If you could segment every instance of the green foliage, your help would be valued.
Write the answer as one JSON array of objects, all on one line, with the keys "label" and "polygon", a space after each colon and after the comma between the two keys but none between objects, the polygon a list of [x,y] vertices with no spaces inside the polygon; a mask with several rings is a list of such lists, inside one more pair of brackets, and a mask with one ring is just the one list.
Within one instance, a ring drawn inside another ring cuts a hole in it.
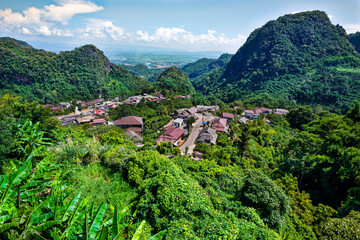
[{"label": "green foliage", "polygon": [[155,88],[159,90],[166,90],[174,94],[181,94],[183,95],[194,94],[195,92],[194,88],[190,82],[186,74],[176,67],[171,67],[161,72],[161,73],[157,81],[154,85]]},{"label": "green foliage", "polygon": [[72,100],[75,96],[77,99],[88,100],[98,98],[100,93],[104,99],[118,96],[124,97],[133,94],[140,93],[149,87],[148,82],[144,79],[130,74],[122,68],[109,62],[102,52],[92,45],[86,45],[71,51],[67,51],[57,54],[22,46],[11,41],[0,40],[0,77],[0,88],[2,93],[14,93],[28,100],[49,103]]},{"label": "green foliage", "polygon": [[244,186],[242,189],[240,198],[244,205],[255,208],[263,220],[272,227],[282,226],[284,224],[286,215],[290,212],[290,201],[281,188],[277,186],[273,181],[259,171],[250,171],[247,175],[244,180]]},{"label": "green foliage", "polygon": [[253,31],[244,44],[225,67],[212,70],[212,72],[202,75],[194,79],[192,83],[197,91],[205,95],[211,95],[226,102],[231,102],[238,99],[264,100],[281,99],[292,100],[302,104],[321,104],[329,107],[338,112],[345,111],[353,100],[357,100],[360,89],[360,56],[351,45],[347,38],[346,32],[342,27],[333,25],[325,13],[318,11],[312,11],[286,15],[267,23],[262,27]]},{"label": "green foliage", "polygon": [[348,38],[350,42],[354,47],[356,50],[356,51],[360,53],[360,32],[355,32],[357,33],[349,34]]},{"label": "green foliage", "polygon": [[182,71],[188,74],[189,78],[191,78],[192,79],[209,72],[214,69],[218,68],[223,67],[230,61],[233,55],[231,54],[223,54],[217,59],[212,59],[204,58],[200,59],[193,63],[190,63],[182,67]]}]

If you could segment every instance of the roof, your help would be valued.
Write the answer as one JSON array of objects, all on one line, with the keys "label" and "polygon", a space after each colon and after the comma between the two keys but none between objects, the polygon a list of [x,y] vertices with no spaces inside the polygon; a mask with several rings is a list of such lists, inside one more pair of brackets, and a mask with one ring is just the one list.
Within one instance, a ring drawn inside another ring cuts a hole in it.
[{"label": "roof", "polygon": [[185,121],[183,120],[184,119],[178,118],[174,120],[173,123],[177,123],[181,124]]},{"label": "roof", "polygon": [[62,110],[64,109],[60,106],[58,107],[52,108],[52,111],[57,111]]},{"label": "roof", "polygon": [[95,111],[95,114],[100,115],[106,113],[106,112],[100,109],[99,109]]},{"label": "roof", "polygon": [[225,127],[226,127],[227,121],[227,119],[225,118],[221,118],[219,119],[214,119],[213,121],[213,125],[215,124],[216,126]]},{"label": "roof", "polygon": [[143,119],[141,117],[135,116],[126,116],[128,117],[124,117],[115,121],[114,120],[114,125],[143,125]]},{"label": "roof", "polygon": [[136,134],[140,134],[142,131],[143,130],[139,127],[130,127],[126,129],[127,131],[131,132],[135,132]]},{"label": "roof", "polygon": [[51,104],[47,104],[42,106],[44,107],[42,108],[48,108],[53,106]]},{"label": "roof", "polygon": [[234,115],[232,113],[228,113],[224,112],[222,114],[224,119],[225,118],[234,119]]},{"label": "roof", "polygon": [[167,127],[164,133],[160,135],[160,136],[157,141],[158,143],[162,141],[171,142],[176,142],[186,131],[185,129],[175,128],[174,126],[171,126]]},{"label": "roof", "polygon": [[77,122],[80,123],[86,123],[91,121],[94,117],[92,116],[84,116],[86,117],[81,117],[76,119]]},{"label": "roof", "polygon": [[198,142],[202,143],[206,143],[211,142],[209,143],[215,144],[218,136],[216,133],[216,129],[210,128],[204,128],[200,133],[198,138]]},{"label": "roof", "polygon": [[194,107],[192,107],[188,109],[187,108],[187,112],[188,112],[192,115],[196,113],[197,112],[197,108],[193,106]]},{"label": "roof", "polygon": [[240,123],[248,123],[246,122],[250,120],[249,119],[245,117],[241,117],[239,120]]},{"label": "roof", "polygon": [[91,124],[105,123],[106,123],[106,120],[104,119],[95,119],[93,120],[92,120]]}]

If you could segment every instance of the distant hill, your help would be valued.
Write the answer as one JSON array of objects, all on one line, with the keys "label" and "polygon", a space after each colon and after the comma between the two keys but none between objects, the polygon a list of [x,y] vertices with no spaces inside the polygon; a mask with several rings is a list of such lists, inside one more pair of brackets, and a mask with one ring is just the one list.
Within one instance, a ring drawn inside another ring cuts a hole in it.
[{"label": "distant hill", "polygon": [[350,42],[354,47],[356,50],[356,51],[360,53],[360,32],[356,32],[358,33],[350,34],[349,34],[348,38]]},{"label": "distant hill", "polygon": [[21,96],[28,100],[34,100],[44,103],[49,103],[66,100],[77,99],[87,100],[96,98],[100,95],[106,98],[117,96],[127,96],[132,94],[141,92],[149,87],[148,81],[131,74],[126,70],[121,67],[111,63],[103,53],[93,45],[86,45],[71,51],[66,51],[58,54],[28,47],[24,44],[20,45],[21,41],[0,40],[0,93],[10,93]]},{"label": "distant hill", "polygon": [[195,92],[194,88],[189,79],[186,73],[184,73],[179,69],[177,67],[173,66],[161,72],[161,73],[157,81],[154,85],[154,86],[157,90],[162,91],[166,90],[172,93],[186,95],[190,94],[194,94]]},{"label": "distant hill", "polygon": [[0,37],[0,40],[8,41],[12,42],[17,43],[20,45],[24,47],[32,48],[33,47],[24,41],[18,40],[13,38],[7,37]]},{"label": "distant hill", "polygon": [[231,59],[233,55],[231,54],[223,54],[217,59],[215,59],[203,58],[193,63],[190,63],[182,67],[182,71],[188,74],[189,78],[195,78],[203,74],[207,73],[216,68],[222,67],[226,65]]},{"label": "distant hill", "polygon": [[134,66],[124,65],[119,65],[122,67],[127,70],[132,74],[135,74],[140,76],[141,77],[151,80],[155,77],[157,79],[160,74],[161,70],[162,69],[151,69],[144,64],[140,63]]},{"label": "distant hill", "polygon": [[278,99],[293,100],[303,104],[320,104],[340,108],[348,105],[353,99],[359,99],[360,93],[360,56],[351,45],[347,38],[347,34],[341,26],[332,25],[326,13],[319,11],[312,11],[286,15],[274,21],[270,21],[260,28],[252,32],[246,42],[224,68],[214,70],[210,73],[197,78],[192,81],[196,89],[207,95],[212,94],[223,100],[228,102],[238,99],[252,98],[263,99]]}]

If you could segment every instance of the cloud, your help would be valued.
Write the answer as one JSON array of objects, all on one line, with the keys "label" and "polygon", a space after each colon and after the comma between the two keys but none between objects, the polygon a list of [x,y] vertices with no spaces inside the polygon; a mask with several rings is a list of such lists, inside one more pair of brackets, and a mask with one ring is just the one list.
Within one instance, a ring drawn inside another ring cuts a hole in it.
[{"label": "cloud", "polygon": [[0,30],[9,32],[10,31],[17,31],[24,34],[40,35],[49,36],[53,35],[60,36],[72,36],[69,30],[63,30],[58,28],[59,24],[63,26],[69,25],[67,21],[77,14],[88,13],[104,10],[102,6],[98,6],[92,2],[80,0],[61,0],[57,1],[57,5],[52,4],[45,6],[41,9],[33,7],[30,7],[21,12],[13,12],[10,8],[0,9]]},{"label": "cloud", "polygon": [[173,27],[172,28],[158,27],[155,32],[151,35],[146,31],[137,31],[136,33],[137,35],[136,40],[148,42],[156,42],[160,43],[173,44],[175,43],[183,45],[204,45],[208,46],[210,45],[215,46],[230,47],[233,49],[237,49],[246,41],[246,36],[240,35],[234,38],[229,38],[224,35],[226,34],[218,33],[214,30],[207,30],[207,33],[197,35],[185,30],[186,29]]},{"label": "cloud", "polygon": [[353,33],[360,32],[360,24],[347,24],[342,26],[344,27],[344,28],[348,34]]},{"label": "cloud", "polygon": [[130,33],[126,33],[123,28],[114,25],[111,21],[107,20],[95,19],[88,19],[88,23],[86,27],[84,28],[78,29],[77,32],[84,38],[93,38],[106,39],[110,38],[114,40],[128,39],[132,38]]}]

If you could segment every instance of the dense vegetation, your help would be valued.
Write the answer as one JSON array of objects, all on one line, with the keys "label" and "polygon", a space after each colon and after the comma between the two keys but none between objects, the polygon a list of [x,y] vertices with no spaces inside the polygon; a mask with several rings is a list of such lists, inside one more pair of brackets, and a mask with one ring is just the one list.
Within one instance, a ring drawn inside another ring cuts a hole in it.
[{"label": "dense vegetation", "polygon": [[157,81],[154,85],[155,89],[159,91],[163,91],[166,96],[166,92],[179,94],[186,95],[190,94],[194,94],[195,92],[194,88],[189,79],[186,73],[184,73],[179,69],[177,67],[173,66],[161,72],[161,73]]},{"label": "dense vegetation", "polygon": [[292,100],[302,104],[320,104],[330,106],[335,110],[348,108],[352,100],[357,100],[360,93],[360,57],[348,40],[345,30],[340,26],[333,26],[325,12],[313,11],[286,15],[274,21],[270,21],[262,27],[252,32],[246,42],[238,51],[228,64],[223,69],[215,69],[211,73],[200,76],[192,81],[196,90],[206,95],[213,94],[227,103],[237,99],[256,98],[268,99],[272,98]]},{"label": "dense vegetation", "polygon": [[68,51],[57,54],[20,45],[17,41],[7,40],[0,40],[0,91],[3,93],[13,93],[30,101],[35,100],[44,103],[53,103],[61,101],[74,99],[88,100],[98,98],[100,94],[105,98],[109,98],[117,96],[125,97],[136,93],[140,93],[149,86],[147,80],[131,74],[119,66],[113,64],[102,54],[104,53],[92,45],[87,45],[76,49],[72,51]]},{"label": "dense vegetation", "polygon": [[222,54],[218,59],[214,59],[204,58],[200,59],[193,63],[190,63],[182,67],[182,71],[188,74],[189,78],[195,78],[206,73],[207,73],[216,68],[224,67],[231,59],[233,55],[231,54]]},{"label": "dense vegetation", "polygon": [[[171,144],[154,145],[152,139],[146,140],[142,147],[136,147],[129,136],[120,129],[112,126],[93,127],[89,125],[63,127],[49,117],[49,111],[35,102],[31,103],[7,95],[0,99],[0,129],[1,133],[0,152],[1,173],[0,204],[0,239],[26,238],[47,239],[148,239],[153,235],[154,239],[220,239],[358,239],[360,226],[359,183],[360,171],[360,103],[356,102],[346,115],[339,115],[304,106],[293,108],[287,116],[269,115],[270,125],[260,120],[241,125],[231,122],[229,134],[219,134],[217,143],[212,146],[198,144],[196,149],[204,153],[202,161],[193,161],[187,156],[176,156],[170,159],[160,154],[172,149]],[[127,111],[149,110],[153,107],[141,102],[138,107],[128,106],[115,114]],[[174,108],[183,106],[186,100],[179,100]],[[166,106],[159,103],[159,109]]]},{"label": "dense vegetation", "polygon": [[150,79],[149,80],[150,82],[154,82],[154,80],[156,81],[160,74],[161,70],[162,69],[151,69],[147,66],[144,64],[140,63],[134,66],[125,65],[121,65],[124,69],[128,70],[130,73],[138,75],[144,78]]},{"label": "dense vegetation", "polygon": [[351,44],[353,45],[356,50],[356,51],[360,53],[360,32],[357,32],[353,34],[349,34],[348,38]]}]

